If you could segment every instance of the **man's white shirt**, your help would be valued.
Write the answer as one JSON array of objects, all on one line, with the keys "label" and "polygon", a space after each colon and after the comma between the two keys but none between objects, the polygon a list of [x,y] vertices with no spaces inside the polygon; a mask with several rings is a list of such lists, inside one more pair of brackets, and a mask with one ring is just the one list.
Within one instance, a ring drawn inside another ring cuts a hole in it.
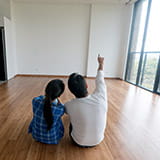
[{"label": "man's white shirt", "polygon": [[106,126],[107,116],[108,105],[107,104],[107,94],[106,85],[104,79],[104,74],[102,70],[97,71],[96,82],[96,88],[94,92],[86,97],[82,98],[77,98],[73,99],[65,104],[66,113],[69,115],[71,124],[72,124],[72,130],[71,135],[75,142],[79,144],[79,145],[92,146],[99,144],[103,139]]}]

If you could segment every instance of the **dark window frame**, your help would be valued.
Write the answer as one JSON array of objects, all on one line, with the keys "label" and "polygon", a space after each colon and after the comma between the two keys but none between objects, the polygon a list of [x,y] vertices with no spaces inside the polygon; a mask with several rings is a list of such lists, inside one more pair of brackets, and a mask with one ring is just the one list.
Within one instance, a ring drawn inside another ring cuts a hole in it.
[{"label": "dark window frame", "polygon": [[[148,89],[140,85],[140,78],[144,73],[144,65],[142,65],[143,60],[144,56],[146,57],[148,53],[160,53],[160,51],[149,51],[145,52],[144,50],[145,44],[147,33],[148,26],[150,13],[151,9],[152,0],[148,0],[147,13],[145,19],[145,23],[143,37],[142,43],[141,52],[131,52],[132,41],[133,39],[134,27],[136,20],[137,9],[140,2],[144,0],[140,0],[136,2],[133,9],[133,14],[131,28],[129,43],[128,52],[126,68],[125,75],[125,81],[129,83],[137,86],[144,89],[152,92],[158,94],[160,94],[160,92],[158,92],[158,89],[160,81],[160,57],[159,55],[159,59],[157,67],[156,76],[154,82],[153,90]],[[131,82],[127,80],[127,76],[131,73],[129,73],[130,69],[130,64],[129,66],[131,55],[138,53],[140,54],[140,57],[138,67],[136,78],[136,83]]]}]

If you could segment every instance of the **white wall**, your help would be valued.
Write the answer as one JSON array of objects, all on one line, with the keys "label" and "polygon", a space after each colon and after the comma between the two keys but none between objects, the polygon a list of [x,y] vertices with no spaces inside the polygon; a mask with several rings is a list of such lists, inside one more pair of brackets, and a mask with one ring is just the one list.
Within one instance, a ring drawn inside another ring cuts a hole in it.
[{"label": "white wall", "polygon": [[4,23],[5,37],[5,41],[6,55],[7,71],[7,78],[9,79],[13,78],[16,74],[16,56],[14,50],[13,41],[12,37],[13,39],[12,24],[11,20],[7,19],[9,18],[4,17]]},{"label": "white wall", "polygon": [[3,20],[3,16],[0,15],[0,26],[3,26],[4,25]]},{"label": "white wall", "polygon": [[36,74],[59,75],[67,75],[74,71],[78,72],[82,74],[86,74],[88,43],[89,31],[88,33],[89,25],[90,5],[81,5],[63,4],[65,5],[56,4],[30,3],[32,4],[15,2],[13,8],[14,6],[14,13],[13,17],[15,22],[16,32],[16,47],[18,67],[18,74]]},{"label": "white wall", "polygon": [[4,24],[3,18],[4,16],[8,18],[12,17],[11,16],[10,9],[10,0],[0,0],[0,26],[3,26]]},{"label": "white wall", "polygon": [[130,26],[131,15],[133,6],[132,5],[112,4],[93,4],[92,7],[88,4],[66,4],[40,3],[14,2],[13,7],[13,20],[15,28],[16,45],[17,69],[17,74],[35,74],[58,75],[67,75],[73,72],[78,72],[84,75],[91,76],[96,76],[97,64],[96,58],[98,53],[102,54],[105,58],[105,77],[118,77],[123,78],[127,49],[128,37]]},{"label": "white wall", "polygon": [[119,5],[113,4],[115,5],[109,4],[111,5],[92,5],[91,25],[90,32],[90,40],[89,49],[88,64],[87,75],[90,76],[95,76],[96,72],[97,63],[96,58],[98,54],[99,53],[105,57],[105,76],[108,77],[118,77],[123,78],[123,74],[127,49],[128,35],[130,26],[130,22],[132,10],[132,5],[124,6],[126,5]]}]

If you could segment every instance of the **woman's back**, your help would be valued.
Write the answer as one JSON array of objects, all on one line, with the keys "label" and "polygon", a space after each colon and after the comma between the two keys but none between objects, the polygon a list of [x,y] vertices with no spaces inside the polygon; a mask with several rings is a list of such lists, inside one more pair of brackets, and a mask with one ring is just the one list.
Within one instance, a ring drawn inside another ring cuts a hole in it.
[{"label": "woman's back", "polygon": [[58,103],[57,99],[53,102],[51,104],[51,109],[53,117],[53,122],[52,126],[48,131],[46,121],[44,117],[44,108],[45,96],[38,96],[40,97],[35,97],[32,102],[33,112],[33,118],[29,127],[29,133],[32,133],[33,138],[37,141],[44,143],[51,144],[58,144],[59,140],[63,137],[64,132],[64,128],[62,122],[61,117],[64,113],[64,108],[63,104],[59,103]]}]

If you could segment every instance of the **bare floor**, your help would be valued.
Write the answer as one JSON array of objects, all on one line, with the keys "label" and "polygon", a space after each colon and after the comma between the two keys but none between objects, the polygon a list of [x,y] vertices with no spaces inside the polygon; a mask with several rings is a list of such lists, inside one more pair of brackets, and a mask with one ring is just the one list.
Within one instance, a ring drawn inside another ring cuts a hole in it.
[{"label": "bare floor", "polygon": [[[72,144],[68,135],[68,130],[69,120],[66,114],[63,118],[65,129],[65,135],[58,145],[49,145],[35,142],[27,132],[28,126],[32,118],[32,109],[31,102],[33,97],[43,94],[44,87],[51,78],[43,77],[17,77],[5,83],[0,85],[0,160],[160,160],[160,96],[151,93],[120,80],[105,80],[108,87],[108,106],[109,104],[107,127],[105,133],[105,137],[102,143],[93,148],[80,148]],[[73,97],[68,90],[67,85],[65,92],[61,98],[64,103]],[[92,92],[95,86],[94,79],[87,79],[90,94]],[[67,83],[67,78],[62,79]]]},{"label": "bare floor", "polygon": [[0,80],[0,84],[4,83],[5,82]]}]

